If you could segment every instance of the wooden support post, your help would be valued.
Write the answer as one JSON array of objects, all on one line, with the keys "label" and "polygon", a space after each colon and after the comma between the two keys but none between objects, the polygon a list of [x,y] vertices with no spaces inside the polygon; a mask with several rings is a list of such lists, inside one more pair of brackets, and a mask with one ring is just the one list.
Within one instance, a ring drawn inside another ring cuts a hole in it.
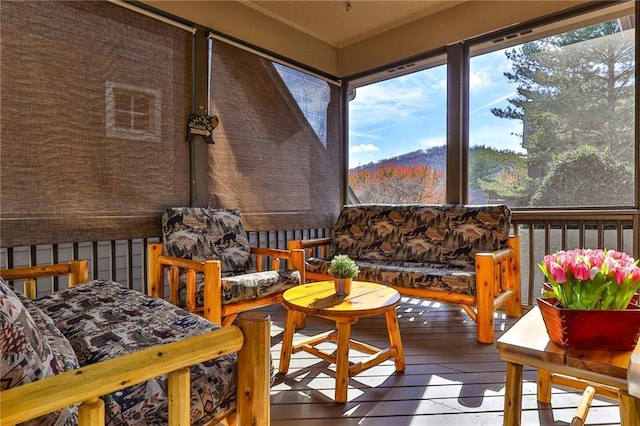
[{"label": "wooden support post", "polygon": [[168,274],[169,294],[169,299],[171,303],[177,306],[179,305],[179,281],[180,269],[174,265],[169,268]]},{"label": "wooden support post", "polygon": [[[508,288],[513,291],[513,296],[508,299],[506,303],[506,312],[509,317],[522,317],[521,290],[521,282],[520,259],[520,240],[518,235],[512,235],[508,237],[507,246],[513,250],[513,252],[510,263],[512,270],[506,275]],[[502,278],[504,281],[505,277]]]},{"label": "wooden support post", "polygon": [[69,274],[69,279],[68,283],[69,287],[88,282],[88,260],[85,259],[81,260],[73,260],[68,263],[70,271]]},{"label": "wooden support post", "polygon": [[301,249],[292,249],[290,256],[291,268],[298,270],[300,274],[301,284],[305,284],[305,251]]},{"label": "wooden support post", "polygon": [[521,422],[522,394],[523,366],[518,364],[507,362],[506,365],[506,383],[505,392],[504,415],[504,426],[519,426]]},{"label": "wooden support post", "polygon": [[270,426],[270,380],[271,368],[270,345],[270,329],[271,321],[268,314],[257,311],[241,313],[238,318],[238,325],[243,334],[243,345],[238,353],[237,414],[237,426]]},{"label": "wooden support post", "polygon": [[395,350],[396,353],[394,357],[395,369],[397,372],[401,372],[405,370],[405,365],[404,352],[396,312],[394,308],[385,313],[387,326],[390,342],[390,347]]},{"label": "wooden support post", "polygon": [[621,424],[627,426],[640,426],[640,399],[630,395],[627,391],[619,390],[619,399],[620,403],[619,407],[621,419]]},{"label": "wooden support post", "polygon": [[336,380],[335,401],[341,403],[345,403],[347,399],[349,376],[349,363],[348,358],[350,347],[350,339],[352,319],[347,318],[343,319],[341,318],[336,320],[337,324],[338,335],[336,355]]},{"label": "wooden support post", "polygon": [[148,267],[147,276],[148,282],[147,293],[151,296],[160,298],[164,298],[164,290],[163,267],[159,261],[159,257],[163,254],[163,243],[150,243],[148,246]]},{"label": "wooden support post", "polygon": [[36,299],[37,295],[37,291],[36,280],[33,278],[26,278],[24,282],[24,292],[25,296],[31,300],[32,300]]},{"label": "wooden support post", "polygon": [[219,260],[208,260],[204,262],[204,314],[205,318],[217,324],[222,325],[222,303],[221,264]]},{"label": "wooden support post", "polygon": [[542,403],[549,404],[551,400],[552,373],[548,370],[538,369],[537,372],[537,400]]},{"label": "wooden support post", "polygon": [[293,350],[293,337],[297,323],[298,313],[294,311],[287,309],[286,314],[286,321],[282,339],[282,345],[279,366],[279,373],[283,374],[287,374],[290,364],[290,360]]},{"label": "wooden support post", "polygon": [[494,286],[493,282],[494,278],[494,269],[493,254],[487,253],[480,253],[475,256],[476,282],[477,326],[477,340],[482,343],[493,343],[495,339],[494,322]]},{"label": "wooden support post", "polygon": [[[196,308],[196,274],[194,270],[190,269],[187,270],[186,287],[186,303],[187,311],[191,312],[195,312]],[[220,325],[221,325],[221,322],[215,322]]]},{"label": "wooden support post", "polygon": [[81,404],[78,409],[78,426],[103,426],[105,423],[105,407],[104,403],[101,399],[96,397]]},{"label": "wooden support post", "polygon": [[178,426],[190,424],[190,407],[191,403],[190,392],[190,369],[187,367],[168,373],[168,398],[169,426]]}]

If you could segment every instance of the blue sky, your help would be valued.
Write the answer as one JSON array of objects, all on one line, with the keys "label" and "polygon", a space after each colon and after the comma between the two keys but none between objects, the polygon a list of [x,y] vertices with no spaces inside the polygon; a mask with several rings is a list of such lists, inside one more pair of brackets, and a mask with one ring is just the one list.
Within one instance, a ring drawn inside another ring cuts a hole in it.
[{"label": "blue sky", "polygon": [[[350,168],[417,150],[445,144],[446,130],[446,65],[437,67],[370,85],[357,88],[356,97],[349,105],[349,124]],[[522,121],[497,118],[491,112],[491,108],[508,106],[507,98],[515,96],[516,85],[509,82],[502,73],[510,69],[510,62],[502,50],[479,56],[471,59],[470,98],[470,145],[482,145],[522,152],[519,137],[511,135],[522,131]]]}]

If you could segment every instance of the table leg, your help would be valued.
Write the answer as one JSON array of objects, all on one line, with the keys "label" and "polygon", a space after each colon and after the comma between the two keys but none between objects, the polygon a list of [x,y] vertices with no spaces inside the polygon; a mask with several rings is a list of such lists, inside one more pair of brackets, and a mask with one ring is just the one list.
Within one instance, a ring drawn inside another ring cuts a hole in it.
[{"label": "table leg", "polygon": [[337,341],[336,366],[336,385],[335,398],[336,402],[343,403],[347,402],[347,395],[349,376],[349,362],[348,357],[350,346],[351,321],[347,321],[337,320],[337,327],[338,336]]},{"label": "table leg", "polygon": [[640,426],[640,400],[628,394],[628,392],[620,390],[619,395],[620,402],[619,406],[622,426]]},{"label": "table leg", "polygon": [[405,370],[405,363],[403,347],[395,308],[386,312],[386,320],[390,343],[391,348],[395,348],[396,354],[394,358],[395,368],[396,372],[401,372]]},{"label": "table leg", "polygon": [[519,426],[521,422],[522,392],[523,378],[523,365],[507,362],[506,365],[506,385],[505,392],[504,415],[504,426]]},{"label": "table leg", "polygon": [[298,313],[287,309],[286,316],[285,330],[284,331],[282,341],[281,356],[279,364],[279,372],[285,374],[288,372],[293,348],[293,337],[296,327],[296,320],[299,316]]},{"label": "table leg", "polygon": [[537,400],[542,403],[549,404],[551,403],[551,393],[552,375],[552,371],[539,369],[537,371]]}]

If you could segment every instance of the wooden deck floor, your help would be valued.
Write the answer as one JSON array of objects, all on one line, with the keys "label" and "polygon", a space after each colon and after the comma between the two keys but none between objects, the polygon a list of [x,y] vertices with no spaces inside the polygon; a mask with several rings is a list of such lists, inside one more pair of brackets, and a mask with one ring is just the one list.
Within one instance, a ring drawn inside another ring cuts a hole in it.
[{"label": "wooden deck floor", "polygon": [[[285,377],[278,375],[271,391],[271,417],[273,426],[303,425],[308,426],[372,425],[391,426],[430,425],[502,425],[505,377],[505,364],[500,360],[495,345],[477,344],[475,337],[475,325],[461,309],[455,306],[404,297],[401,306],[397,309],[405,352],[406,368],[405,373],[395,373],[393,361],[387,361],[351,379],[347,404],[333,403],[335,366],[303,352],[292,355],[290,370]],[[535,369],[525,369],[522,425],[565,425],[569,423],[580,397],[578,393],[554,387],[551,406],[538,404],[535,397]],[[386,346],[387,338],[384,316],[362,318],[353,328],[353,338],[381,347]],[[618,406],[609,400],[596,398],[587,420],[588,425],[617,425],[620,421]],[[283,307],[276,305],[265,309],[272,317],[272,354],[276,368],[279,361],[285,311]],[[297,333],[295,340],[333,328],[332,323],[324,319],[309,317],[305,328]],[[499,336],[513,324],[514,320],[498,313],[496,329]],[[352,360],[365,355],[353,352],[349,355]]]}]

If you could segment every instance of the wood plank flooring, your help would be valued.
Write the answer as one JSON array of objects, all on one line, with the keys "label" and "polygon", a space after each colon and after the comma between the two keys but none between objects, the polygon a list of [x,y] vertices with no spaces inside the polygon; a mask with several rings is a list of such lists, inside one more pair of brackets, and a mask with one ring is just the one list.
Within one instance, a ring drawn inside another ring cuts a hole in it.
[{"label": "wood plank flooring", "polygon": [[[502,425],[503,419],[505,364],[500,360],[495,345],[477,344],[475,336],[475,323],[457,306],[409,298],[404,298],[397,310],[407,363],[405,373],[395,373],[393,361],[389,360],[358,375],[350,380],[347,404],[333,402],[335,366],[301,351],[292,356],[290,369],[286,376],[278,375],[271,389],[271,425],[276,426],[315,426],[370,425],[393,426],[428,425]],[[535,369],[525,369],[522,425],[569,425],[580,396],[578,393],[554,386],[551,405],[538,404],[535,395]],[[363,318],[352,327],[353,338],[381,347],[388,345],[384,315]],[[596,397],[586,422],[590,425],[616,425],[620,423],[619,407],[614,402]],[[276,369],[279,361],[285,311],[279,304],[263,309],[272,316],[272,355]],[[306,327],[298,331],[293,341],[333,328],[333,324],[325,319],[308,317]],[[516,321],[497,313],[496,330],[498,337]],[[352,351],[349,359],[365,358],[364,354]],[[325,348],[332,348],[331,342]]]}]

